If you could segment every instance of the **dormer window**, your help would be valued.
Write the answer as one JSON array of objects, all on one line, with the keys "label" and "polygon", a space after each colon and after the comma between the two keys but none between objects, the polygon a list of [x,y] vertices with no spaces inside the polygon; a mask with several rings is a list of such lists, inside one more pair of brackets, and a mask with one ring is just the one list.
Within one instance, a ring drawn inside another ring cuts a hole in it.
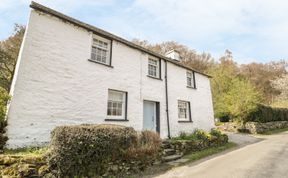
[{"label": "dormer window", "polygon": [[148,59],[148,76],[151,77],[155,78],[160,79],[160,71],[161,67],[160,60],[158,58],[150,57]]},{"label": "dormer window", "polygon": [[111,52],[110,48],[111,44],[111,41],[107,39],[94,35],[93,38],[91,54],[91,60],[93,61],[107,65],[110,65],[110,58]]},{"label": "dormer window", "polygon": [[190,71],[188,71],[186,72],[187,82],[187,87],[194,88],[196,88],[195,77],[195,76],[194,72]]}]

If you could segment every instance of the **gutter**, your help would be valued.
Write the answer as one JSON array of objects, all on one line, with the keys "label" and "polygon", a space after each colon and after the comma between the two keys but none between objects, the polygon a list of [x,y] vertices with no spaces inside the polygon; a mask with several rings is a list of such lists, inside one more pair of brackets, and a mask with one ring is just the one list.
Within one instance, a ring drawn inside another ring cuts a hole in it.
[{"label": "gutter", "polygon": [[171,137],[170,132],[170,128],[169,113],[169,107],[168,102],[169,104],[168,99],[168,86],[167,71],[167,62],[165,59],[165,87],[166,103],[166,114],[167,122],[168,136],[169,140]]}]

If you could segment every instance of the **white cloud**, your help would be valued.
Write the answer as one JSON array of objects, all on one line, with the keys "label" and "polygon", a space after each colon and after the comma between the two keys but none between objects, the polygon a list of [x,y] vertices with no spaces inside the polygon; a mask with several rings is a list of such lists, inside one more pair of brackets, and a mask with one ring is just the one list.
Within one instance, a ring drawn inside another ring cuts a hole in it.
[{"label": "white cloud", "polygon": [[[185,0],[181,1],[173,0],[137,0],[133,5],[135,9],[140,9],[154,17],[150,20],[156,22],[167,29],[164,33],[171,37],[170,40],[178,40],[198,49],[212,51],[218,55],[227,48],[234,51],[234,56],[241,58],[246,58],[240,60],[241,62],[253,59],[260,55],[262,59],[281,58],[288,58],[288,52],[285,48],[285,44],[288,40],[288,10],[288,1],[282,0],[221,0],[217,1],[213,0]],[[273,49],[274,44],[277,48]]]},{"label": "white cloud", "polygon": [[22,5],[26,3],[28,4],[30,2],[27,0],[0,0],[0,10],[7,10],[14,7],[15,6],[17,6]]},{"label": "white cloud", "polygon": [[[72,12],[78,9],[84,10],[86,9],[80,9],[84,7],[82,6],[88,7],[90,6],[97,7],[110,5],[114,3],[114,0],[53,0],[55,1],[47,0],[37,0],[37,2],[44,5],[57,10],[64,12]],[[96,8],[95,10],[97,10]]]},{"label": "white cloud", "polygon": [[[185,44],[192,48],[200,52],[205,51],[211,52],[216,57],[220,56],[226,49],[230,49],[233,53],[236,59],[241,63],[257,59],[262,61],[271,59],[288,58],[288,51],[285,46],[288,40],[288,1],[284,0],[197,0],[128,0],[122,1],[110,0],[37,0],[35,1],[61,12],[110,31],[118,35],[129,39],[134,38],[146,39],[152,42],[158,42],[172,40]],[[25,22],[22,16],[28,13],[30,0],[0,0],[0,28],[3,29],[20,19],[20,23]],[[0,36],[4,31],[0,29]],[[18,17],[14,15],[17,11]]]}]

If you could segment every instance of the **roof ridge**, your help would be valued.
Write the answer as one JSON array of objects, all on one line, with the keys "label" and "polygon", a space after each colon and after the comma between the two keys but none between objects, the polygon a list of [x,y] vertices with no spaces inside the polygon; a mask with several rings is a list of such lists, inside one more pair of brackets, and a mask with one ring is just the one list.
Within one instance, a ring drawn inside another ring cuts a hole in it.
[{"label": "roof ridge", "polygon": [[94,26],[71,17],[64,14],[55,10],[45,6],[33,1],[31,1],[30,7],[36,10],[55,16],[65,21],[67,21],[73,24],[81,27],[84,28],[89,31],[92,31],[97,34],[101,36],[103,36],[125,44],[130,47],[137,49],[143,52],[145,52],[153,56],[157,57],[174,64],[180,67],[188,69],[208,77],[212,77],[211,76],[202,72],[198,71],[179,62],[177,62],[172,59],[160,54],[148,49],[134,43],[111,33]]}]

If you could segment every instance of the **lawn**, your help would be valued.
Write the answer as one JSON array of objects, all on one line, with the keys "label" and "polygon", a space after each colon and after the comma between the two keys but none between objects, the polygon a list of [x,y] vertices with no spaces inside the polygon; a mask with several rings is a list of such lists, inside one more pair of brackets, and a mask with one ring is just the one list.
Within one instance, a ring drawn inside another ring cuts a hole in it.
[{"label": "lawn", "polygon": [[5,149],[3,154],[5,155],[9,155],[26,156],[40,156],[44,154],[48,151],[48,148],[47,147],[41,148],[34,148],[26,147],[26,148],[10,149]]}]

